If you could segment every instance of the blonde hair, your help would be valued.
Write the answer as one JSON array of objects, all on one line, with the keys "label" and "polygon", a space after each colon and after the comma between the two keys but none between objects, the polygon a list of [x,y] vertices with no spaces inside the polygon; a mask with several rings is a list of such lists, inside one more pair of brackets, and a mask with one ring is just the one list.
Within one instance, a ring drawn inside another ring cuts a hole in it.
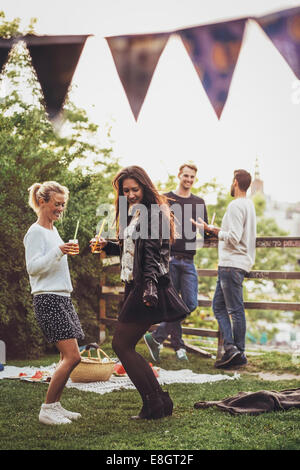
[{"label": "blonde hair", "polygon": [[58,183],[54,181],[47,181],[43,183],[35,183],[28,189],[29,193],[29,205],[34,211],[34,212],[38,214],[40,208],[39,203],[39,199],[44,199],[46,203],[49,202],[51,198],[51,193],[54,192],[66,195],[66,202],[68,201],[69,195],[69,191],[67,187],[63,186]]},{"label": "blonde hair", "polygon": [[186,163],[185,163],[180,166],[179,170],[179,174],[181,174],[185,166],[186,167],[187,167],[193,170],[197,173],[198,169],[196,165],[192,162],[191,161]]}]

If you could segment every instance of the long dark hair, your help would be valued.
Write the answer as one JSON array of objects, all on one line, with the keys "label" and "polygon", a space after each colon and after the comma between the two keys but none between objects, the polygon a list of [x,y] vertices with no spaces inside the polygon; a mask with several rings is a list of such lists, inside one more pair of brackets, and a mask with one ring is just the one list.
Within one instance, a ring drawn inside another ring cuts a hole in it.
[{"label": "long dark hair", "polygon": [[124,196],[123,187],[123,181],[129,178],[133,179],[143,188],[143,198],[142,203],[150,210],[152,204],[156,204],[159,206],[163,206],[163,211],[170,225],[170,242],[173,243],[175,237],[174,220],[174,214],[169,210],[168,199],[166,196],[160,194],[148,175],[145,170],[141,167],[133,165],[122,169],[114,178],[112,184],[115,190],[115,203],[116,219],[117,235],[119,236],[120,227],[119,222],[120,211],[119,204],[119,196]]}]

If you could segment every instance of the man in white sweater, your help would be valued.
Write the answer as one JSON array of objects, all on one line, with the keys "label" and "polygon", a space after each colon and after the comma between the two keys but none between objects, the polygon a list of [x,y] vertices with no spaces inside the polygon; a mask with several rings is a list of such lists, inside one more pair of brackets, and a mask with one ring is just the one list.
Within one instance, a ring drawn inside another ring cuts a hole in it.
[{"label": "man in white sweater", "polygon": [[[218,248],[219,259],[217,284],[213,300],[212,307],[224,340],[224,346],[225,352],[221,359],[216,361],[215,367],[220,368],[247,364],[245,353],[246,322],[243,298],[243,281],[245,276],[251,269],[255,261],[256,233],[256,216],[253,202],[245,196],[251,183],[251,176],[246,170],[235,170],[231,190],[231,195],[235,199],[229,204],[220,228],[209,226],[201,220],[201,224],[195,224],[203,226],[205,231],[209,231],[218,237],[219,241]],[[230,319],[230,314],[232,319],[232,325]]]}]

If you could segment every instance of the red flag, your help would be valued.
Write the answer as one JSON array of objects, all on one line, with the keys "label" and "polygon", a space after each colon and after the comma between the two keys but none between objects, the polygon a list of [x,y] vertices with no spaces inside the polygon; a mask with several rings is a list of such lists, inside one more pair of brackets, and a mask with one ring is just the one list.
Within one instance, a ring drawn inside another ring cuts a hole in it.
[{"label": "red flag", "polygon": [[152,34],[127,36],[107,37],[106,39],[110,48],[118,73],[136,121],[146,95],[154,72],[159,59],[169,38],[170,33],[160,33],[158,34]]}]

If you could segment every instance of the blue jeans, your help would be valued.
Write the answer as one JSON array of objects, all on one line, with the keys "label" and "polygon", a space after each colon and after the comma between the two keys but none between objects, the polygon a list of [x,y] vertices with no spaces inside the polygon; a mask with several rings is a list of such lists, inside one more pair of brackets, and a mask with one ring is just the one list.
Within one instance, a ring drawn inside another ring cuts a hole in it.
[{"label": "blue jeans", "polygon": [[[180,293],[183,300],[191,312],[198,306],[198,278],[193,259],[177,259],[171,256],[170,261],[170,276],[174,287],[178,293]],[[153,333],[152,336],[157,342],[162,343],[170,334],[171,346],[175,351],[182,348],[186,348],[182,339],[182,329],[180,320],[173,322],[162,322]]]},{"label": "blue jeans", "polygon": [[[246,322],[243,299],[243,281],[247,271],[238,268],[226,267],[218,267],[218,278],[215,292],[212,304],[212,308],[219,325],[219,327],[223,337],[225,351],[231,345],[235,345],[243,353],[245,349]],[[230,314],[232,319],[232,326],[230,319]]]}]

